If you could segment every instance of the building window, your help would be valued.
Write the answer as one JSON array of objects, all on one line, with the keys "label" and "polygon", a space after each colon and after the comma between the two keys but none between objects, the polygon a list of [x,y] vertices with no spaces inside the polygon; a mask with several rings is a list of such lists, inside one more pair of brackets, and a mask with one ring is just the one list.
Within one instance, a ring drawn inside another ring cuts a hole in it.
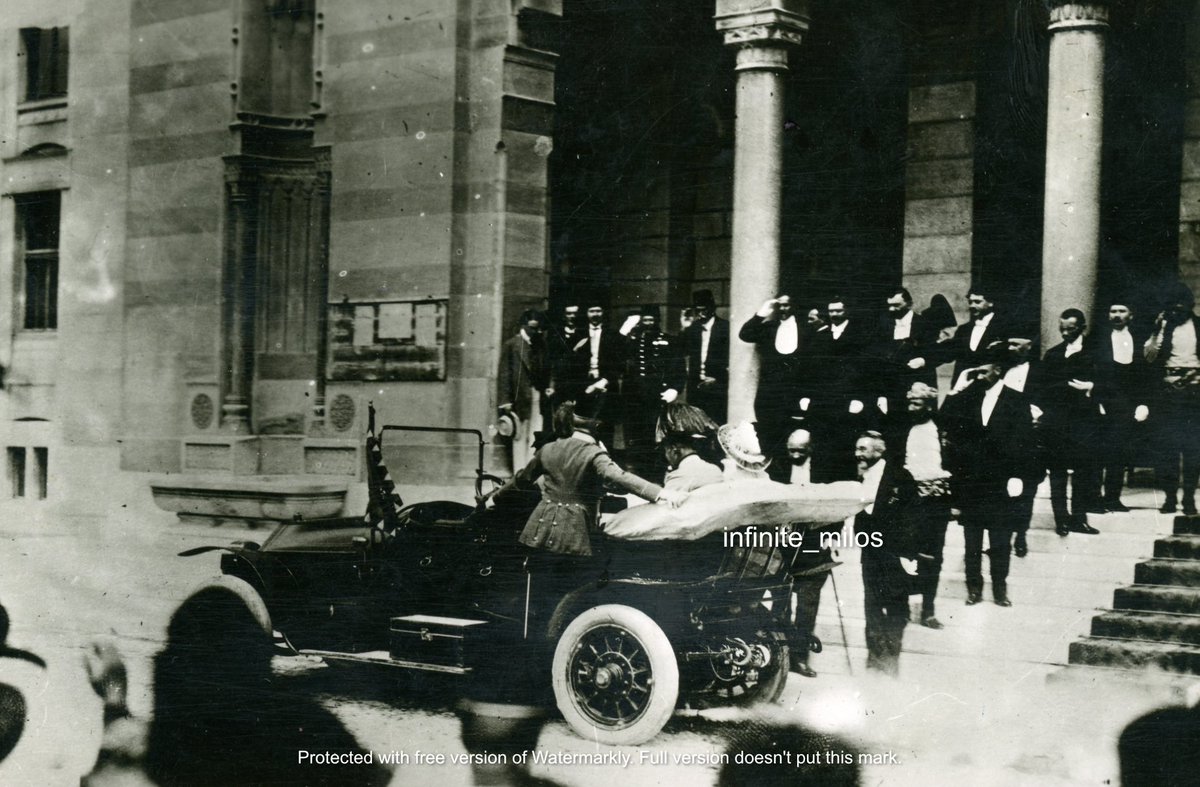
[{"label": "building window", "polygon": [[35,101],[66,96],[69,52],[69,36],[67,27],[45,29],[35,28],[25,28],[20,31],[21,45],[20,54],[24,59],[24,101]]},{"label": "building window", "polygon": [[55,330],[57,326],[57,310],[60,212],[61,202],[60,192],[44,192],[18,196],[16,200],[18,247],[21,258],[18,268],[23,279],[24,309],[22,324],[25,330]]},{"label": "building window", "polygon": [[24,498],[26,493],[25,488],[26,453],[25,447],[9,447],[7,451],[8,459],[8,473],[12,498]]},{"label": "building window", "polygon": [[[30,449],[23,447],[7,447],[7,465],[11,497],[15,499],[33,496],[40,500],[46,499],[48,490],[48,447],[34,447]],[[30,469],[28,460],[31,453],[34,465]]]}]

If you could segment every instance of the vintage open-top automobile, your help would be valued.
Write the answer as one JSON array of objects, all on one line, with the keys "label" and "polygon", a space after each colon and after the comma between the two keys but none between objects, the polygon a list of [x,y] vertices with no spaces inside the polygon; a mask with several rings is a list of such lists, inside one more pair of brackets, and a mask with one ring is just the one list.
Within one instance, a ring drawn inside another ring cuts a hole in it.
[{"label": "vintage open-top automobile", "polygon": [[[500,482],[483,471],[483,434],[474,431],[388,426],[379,433],[413,429],[472,435],[479,444],[474,506],[440,500],[400,506],[381,461],[371,462],[372,512],[365,518],[295,521],[281,524],[261,545],[250,541],[188,550],[183,555],[222,550],[220,583],[240,594],[273,629],[286,651],[336,662],[361,662],[414,670],[474,676],[502,682],[522,671],[534,686],[549,690],[567,722],[583,737],[613,744],[638,744],[654,738],[677,708],[775,701],[785,687],[791,647],[819,647],[819,642],[790,643],[789,599],[798,559],[811,544],[728,545],[726,533],[755,528],[759,533],[819,526],[840,520],[857,508],[857,500],[787,497],[784,485],[751,481],[751,488],[702,490],[680,509],[643,505],[618,515],[609,529],[626,537],[603,539],[603,553],[567,572],[554,557],[520,545],[516,539],[536,498],[518,495],[485,508],[485,484]],[[381,443],[368,436],[368,454],[379,458]]]}]

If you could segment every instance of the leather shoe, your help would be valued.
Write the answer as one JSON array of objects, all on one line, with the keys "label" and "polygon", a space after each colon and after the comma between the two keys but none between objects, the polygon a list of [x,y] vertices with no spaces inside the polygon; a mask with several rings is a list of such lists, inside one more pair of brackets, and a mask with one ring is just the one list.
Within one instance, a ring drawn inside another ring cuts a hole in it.
[{"label": "leather shoe", "polygon": [[1099,530],[1089,525],[1086,520],[1080,519],[1071,524],[1070,528],[1070,532],[1085,534],[1100,534]]},{"label": "leather shoe", "polygon": [[1159,508],[1159,512],[1165,514],[1171,514],[1176,513],[1177,509],[1176,501],[1172,500],[1168,500]]},{"label": "leather shoe", "polygon": [[1055,525],[1055,532],[1060,536],[1068,536],[1070,532],[1070,527],[1068,523],[1064,521],[1058,521]]},{"label": "leather shoe", "polygon": [[931,615],[921,617],[920,624],[925,627],[936,630],[941,630],[945,626],[932,615]]},{"label": "leather shoe", "polygon": [[1106,507],[1109,512],[1129,512],[1131,509],[1120,501],[1120,500],[1106,503]]},{"label": "leather shoe", "polygon": [[1024,558],[1028,553],[1028,547],[1026,537],[1024,533],[1018,533],[1014,540],[1013,552],[1017,558]]},{"label": "leather shoe", "polygon": [[1189,516],[1193,516],[1197,515],[1197,508],[1194,501],[1189,500],[1183,502],[1182,509],[1182,514]]},{"label": "leather shoe", "polygon": [[999,606],[1004,607],[1011,607],[1012,603],[1006,595],[1001,595],[994,598],[994,603]]},{"label": "leather shoe", "polygon": [[976,592],[969,592],[966,601],[966,605],[974,605],[980,603],[982,600],[982,593]]},{"label": "leather shoe", "polygon": [[791,671],[804,677],[811,678],[817,677],[817,673],[806,662],[794,661],[791,666]]}]

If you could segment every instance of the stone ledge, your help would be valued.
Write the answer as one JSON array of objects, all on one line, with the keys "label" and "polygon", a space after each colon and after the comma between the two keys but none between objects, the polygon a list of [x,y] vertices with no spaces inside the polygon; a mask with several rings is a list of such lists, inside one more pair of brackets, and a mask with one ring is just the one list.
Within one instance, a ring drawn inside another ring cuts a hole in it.
[{"label": "stone ledge", "polygon": [[150,484],[153,499],[160,508],[178,514],[181,519],[210,520],[213,525],[233,520],[251,524],[293,520],[297,517],[307,520],[336,516],[342,511],[349,481],[314,481],[310,476],[245,476],[235,477],[180,475],[153,480]]}]

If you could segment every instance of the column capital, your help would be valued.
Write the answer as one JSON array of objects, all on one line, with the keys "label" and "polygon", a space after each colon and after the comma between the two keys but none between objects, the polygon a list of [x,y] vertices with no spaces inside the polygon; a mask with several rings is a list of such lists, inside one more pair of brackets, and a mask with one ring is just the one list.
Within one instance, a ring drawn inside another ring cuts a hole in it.
[{"label": "column capital", "polygon": [[1107,29],[1109,25],[1110,0],[1052,0],[1049,11],[1050,17],[1049,28],[1051,32],[1086,29]]},{"label": "column capital", "polygon": [[724,44],[739,47],[778,47],[800,44],[809,27],[808,0],[716,0],[715,28],[724,35]]}]

